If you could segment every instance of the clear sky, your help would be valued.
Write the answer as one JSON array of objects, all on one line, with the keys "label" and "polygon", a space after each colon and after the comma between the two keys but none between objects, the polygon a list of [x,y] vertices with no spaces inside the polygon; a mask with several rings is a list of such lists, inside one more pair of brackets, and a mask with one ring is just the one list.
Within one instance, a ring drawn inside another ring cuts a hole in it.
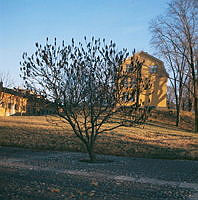
[{"label": "clear sky", "polygon": [[155,17],[165,12],[168,0],[0,0],[0,73],[9,73],[11,79],[15,80],[15,85],[22,85],[22,81],[19,77],[19,63],[22,59],[22,53],[27,52],[31,54],[35,49],[35,42],[44,43],[47,36],[52,42],[55,36],[58,42],[65,40],[66,43],[71,41],[72,36],[76,41],[82,41],[85,36],[89,37],[93,36],[112,40],[117,44],[118,48],[127,48],[129,52],[132,52],[134,48],[138,51],[143,50],[152,54],[153,51],[149,43],[151,36],[148,29],[150,20]]}]

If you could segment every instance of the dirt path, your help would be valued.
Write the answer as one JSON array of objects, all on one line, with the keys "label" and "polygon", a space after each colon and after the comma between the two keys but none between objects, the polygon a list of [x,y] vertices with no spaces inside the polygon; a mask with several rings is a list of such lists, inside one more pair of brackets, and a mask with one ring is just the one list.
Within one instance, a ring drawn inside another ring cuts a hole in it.
[{"label": "dirt path", "polygon": [[17,199],[21,200],[25,199],[29,200],[44,199],[48,200],[53,199],[131,199],[138,200],[142,199],[155,200],[168,199],[172,200],[179,199],[193,200],[198,199],[198,161],[177,161],[127,158],[123,157],[107,156],[102,156],[103,159],[107,159],[113,161],[108,163],[99,163],[95,164],[80,162],[80,160],[86,158],[86,154],[80,153],[48,152],[40,152],[22,149],[0,147],[0,199],[8,200]]}]

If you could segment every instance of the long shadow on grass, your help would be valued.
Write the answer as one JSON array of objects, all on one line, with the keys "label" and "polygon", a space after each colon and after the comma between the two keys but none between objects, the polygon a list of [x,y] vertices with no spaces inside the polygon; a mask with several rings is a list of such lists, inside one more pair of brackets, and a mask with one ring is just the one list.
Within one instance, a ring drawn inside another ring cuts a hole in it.
[{"label": "long shadow on grass", "polygon": [[[63,134],[56,134],[56,131],[50,131],[46,129],[45,131],[38,131],[27,130],[21,133],[21,130],[17,130],[13,127],[9,127],[9,129],[6,127],[2,127],[0,133],[0,145],[5,146],[21,147],[26,148],[40,150],[47,150],[70,151],[75,151],[85,152],[85,148],[83,144],[77,139],[75,135],[70,132]],[[195,150],[191,149],[177,148],[163,147],[159,145],[155,144],[146,144],[147,140],[141,140],[130,138],[129,139],[134,141],[123,140],[123,137],[119,138],[113,137],[109,135],[104,135],[99,137],[96,143],[95,153],[111,155],[129,156],[134,157],[154,158],[173,159],[194,159],[198,160],[198,156],[192,156],[191,153]],[[10,134],[6,134],[8,130]]]},{"label": "long shadow on grass", "polygon": [[198,156],[192,156],[191,153],[196,150],[194,149],[190,150],[186,150],[182,148],[176,148],[164,147],[154,144],[147,144],[138,142],[134,142],[126,141],[124,142],[120,140],[114,140],[114,145],[113,145],[111,150],[108,150],[111,145],[110,142],[106,142],[98,143],[97,145],[96,152],[100,154],[111,154],[121,156],[137,157],[146,158],[170,159],[181,159],[194,160],[198,160]]},{"label": "long shadow on grass", "polygon": [[144,124],[148,125],[161,128],[165,128],[172,131],[177,130],[175,131],[187,132],[192,133],[192,132],[191,130],[177,127],[175,125],[163,122],[156,121],[152,120],[152,121],[149,122],[149,121]]},{"label": "long shadow on grass", "polygon": [[46,121],[46,123],[44,120],[44,123],[38,123],[38,121],[34,122],[30,120],[31,121],[18,121],[20,120],[13,121],[7,120],[3,120],[3,123],[9,123],[7,124],[12,123],[16,123],[18,126],[20,123],[20,126],[28,125],[32,126],[33,125],[39,126],[37,127],[42,126],[49,127],[51,124]]}]

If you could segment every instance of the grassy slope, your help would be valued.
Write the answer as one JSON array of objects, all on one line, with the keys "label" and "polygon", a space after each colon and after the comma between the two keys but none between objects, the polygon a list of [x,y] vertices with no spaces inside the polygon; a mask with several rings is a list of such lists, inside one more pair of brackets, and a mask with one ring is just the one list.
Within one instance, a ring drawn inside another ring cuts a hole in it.
[{"label": "grassy slope", "polygon": [[[186,130],[180,128],[176,128],[173,124],[169,122],[168,118],[162,120],[159,115],[155,113],[153,118],[145,125],[137,128],[132,127],[130,128],[119,128],[113,131],[100,136],[98,138],[95,151],[98,153],[116,155],[140,157],[155,158],[182,159],[194,159],[198,160],[198,135]],[[14,116],[12,117],[0,117],[0,145],[9,146],[16,146],[37,149],[44,149],[74,151],[85,151],[84,147],[73,133],[69,125],[63,127],[61,126],[53,125],[47,121],[45,116]]]}]

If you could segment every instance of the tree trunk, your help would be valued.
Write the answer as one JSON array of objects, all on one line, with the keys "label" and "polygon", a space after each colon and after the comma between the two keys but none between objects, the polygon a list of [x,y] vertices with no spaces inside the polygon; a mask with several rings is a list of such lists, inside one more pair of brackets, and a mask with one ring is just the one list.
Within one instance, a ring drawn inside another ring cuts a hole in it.
[{"label": "tree trunk", "polygon": [[94,162],[96,160],[96,156],[93,150],[94,150],[93,145],[94,144],[86,144],[87,151],[91,162]]},{"label": "tree trunk", "polygon": [[178,104],[176,107],[176,125],[178,128],[180,121],[180,109]]},{"label": "tree trunk", "polygon": [[92,148],[88,150],[89,157],[91,162],[94,162],[96,159],[95,153],[94,153]]},{"label": "tree trunk", "polygon": [[197,133],[198,133],[198,99],[196,96],[194,99],[194,107],[195,117],[194,128],[194,132]]},{"label": "tree trunk", "polygon": [[174,91],[175,89],[174,93],[175,91],[176,105],[176,122],[175,122],[177,127],[178,127],[180,120],[180,105],[179,98],[177,94],[177,90],[175,86]]}]

